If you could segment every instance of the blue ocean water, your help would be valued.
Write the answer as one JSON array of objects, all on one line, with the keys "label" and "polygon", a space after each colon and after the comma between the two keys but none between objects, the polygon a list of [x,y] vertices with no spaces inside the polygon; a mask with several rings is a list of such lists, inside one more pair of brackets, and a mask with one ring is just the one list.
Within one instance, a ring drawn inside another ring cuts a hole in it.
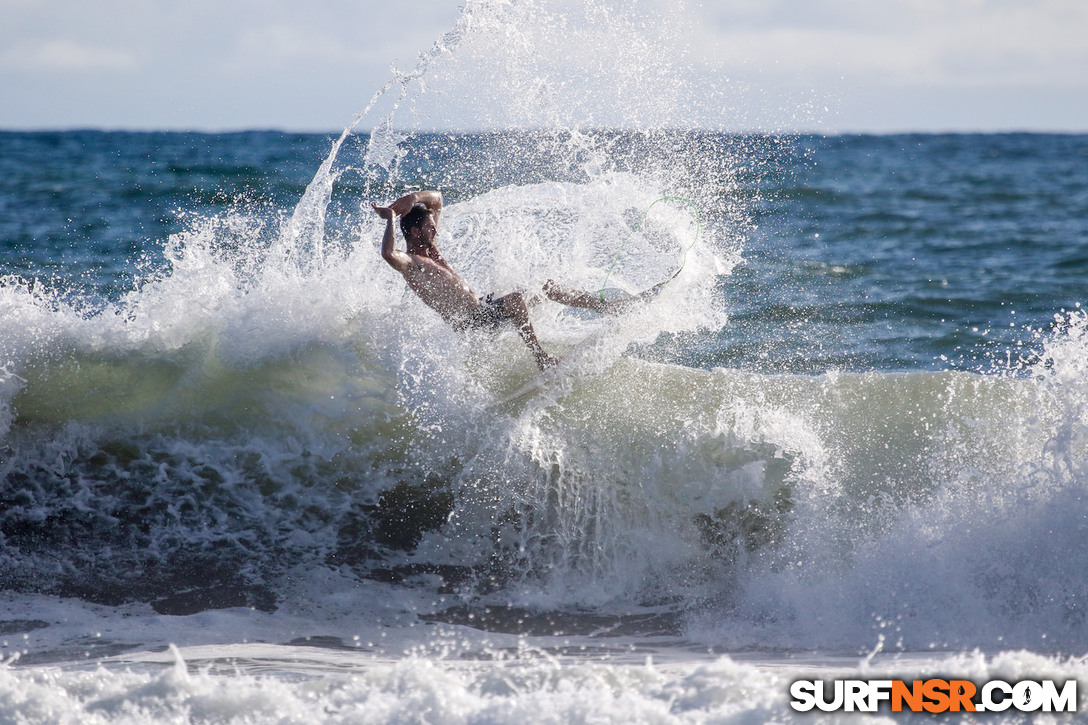
[{"label": "blue ocean water", "polygon": [[114,299],[134,287],[139,273],[162,265],[162,249],[169,236],[184,229],[184,214],[212,214],[229,208],[247,194],[285,208],[297,201],[330,143],[322,136],[255,132],[223,135],[78,131],[74,132],[6,132],[2,133],[3,205],[4,272],[41,280],[62,291],[74,291],[90,303]]},{"label": "blue ocean water", "polygon": [[[732,316],[741,326],[807,328],[819,352],[805,354],[801,364],[788,335],[759,343],[778,366],[815,372],[831,367],[891,369],[942,369],[951,366],[976,370],[1023,339],[1026,327],[1047,327],[1058,310],[1075,308],[1082,299],[1085,188],[1083,178],[1085,139],[1081,136],[1016,134],[984,135],[959,134],[798,139],[803,156],[779,183],[768,186],[759,210],[763,229],[746,244],[756,304],[751,312]],[[777,300],[760,293],[775,289]],[[737,282],[748,286],[745,274]]]},{"label": "blue ocean water", "polygon": [[[725,154],[741,153],[746,167],[730,188],[701,190],[741,199],[752,228],[743,230],[740,264],[717,282],[731,314],[729,326],[679,342],[671,357],[698,368],[722,365],[765,371],[819,373],[831,370],[983,369],[1033,336],[1024,332],[1051,326],[1054,314],[1079,304],[1087,259],[1082,251],[1088,194],[1084,162],[1088,141],[1084,136],[1045,134],[935,134],[882,136],[710,137],[699,140]],[[163,249],[171,235],[184,231],[187,218],[225,213],[242,203],[261,206],[269,218],[290,213],[334,139],[331,135],[266,132],[207,134],[76,131],[2,134],[4,274],[33,279],[94,307],[115,300],[164,267]],[[496,174],[495,160],[532,152],[539,139],[508,137],[504,149],[491,134],[420,136],[404,164],[428,163],[403,181],[405,189],[450,177],[446,195],[455,202],[502,186],[570,176],[561,159],[540,159],[536,171],[519,165]],[[649,149],[643,157],[617,160],[630,166],[653,162]],[[704,222],[712,227],[724,220],[706,208]],[[341,204],[358,204],[364,195],[356,188]],[[626,229],[611,230],[618,248]]]}]

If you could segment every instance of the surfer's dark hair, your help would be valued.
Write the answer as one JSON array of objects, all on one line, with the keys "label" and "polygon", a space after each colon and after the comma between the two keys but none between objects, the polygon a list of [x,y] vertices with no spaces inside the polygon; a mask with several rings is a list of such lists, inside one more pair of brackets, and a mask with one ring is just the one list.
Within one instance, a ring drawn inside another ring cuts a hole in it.
[{"label": "surfer's dark hair", "polygon": [[401,229],[403,234],[407,237],[410,229],[422,225],[427,217],[429,217],[434,212],[422,202],[417,202],[412,207],[409,212],[403,215],[400,220]]}]

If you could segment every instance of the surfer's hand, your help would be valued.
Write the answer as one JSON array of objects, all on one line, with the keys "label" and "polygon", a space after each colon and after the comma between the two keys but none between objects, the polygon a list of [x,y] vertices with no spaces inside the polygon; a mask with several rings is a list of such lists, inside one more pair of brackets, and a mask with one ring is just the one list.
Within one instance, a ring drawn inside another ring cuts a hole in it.
[{"label": "surfer's hand", "polygon": [[371,204],[376,213],[383,219],[388,221],[393,219],[394,214],[393,210],[389,207],[381,207],[376,204]]}]

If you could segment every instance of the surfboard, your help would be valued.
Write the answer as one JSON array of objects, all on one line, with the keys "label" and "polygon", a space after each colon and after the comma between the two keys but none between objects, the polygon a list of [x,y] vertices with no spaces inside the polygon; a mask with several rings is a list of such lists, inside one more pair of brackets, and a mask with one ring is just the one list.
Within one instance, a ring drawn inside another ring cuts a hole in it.
[{"label": "surfboard", "polygon": [[[487,410],[496,410],[510,406],[537,393],[574,373],[578,369],[582,357],[604,337],[611,333],[612,326],[618,323],[614,320],[604,329],[593,333],[565,353],[559,363],[538,374],[512,393],[487,406]],[[593,314],[605,314],[615,318],[632,312],[649,302],[678,274],[679,270],[667,279],[636,295],[632,295],[616,288],[609,288],[595,293],[603,301],[603,307]],[[582,311],[577,308],[571,308],[576,311]]]},{"label": "surfboard", "polygon": [[563,366],[562,362],[540,373],[532,378],[516,391],[507,396],[488,405],[487,410],[492,411],[508,407],[536,393],[553,382],[562,374],[560,370]]},{"label": "surfboard", "polygon": [[[692,201],[679,196],[665,196],[654,201],[627,235],[612,261],[605,278],[603,288],[592,296],[600,300],[601,305],[574,305],[574,311],[620,317],[640,308],[656,296],[666,285],[677,277],[686,265],[688,254],[698,240],[701,228],[698,209]],[[690,244],[684,248],[679,267],[668,278],[639,294],[632,295],[615,288],[607,288],[608,281],[630,238],[641,226],[655,205],[667,201],[684,202],[693,212],[695,224],[695,234]],[[595,333],[566,353],[559,364],[541,373],[511,394],[488,406],[489,411],[511,405],[534,394],[579,369],[578,362],[585,352],[611,331],[611,324],[602,331]],[[590,294],[580,291],[574,291],[579,295]],[[540,300],[539,296],[534,296],[533,303]]]},{"label": "surfboard", "polygon": [[579,368],[579,363],[585,353],[609,332],[605,330],[594,333],[564,353],[559,363],[541,372],[529,380],[514,392],[498,400],[487,406],[487,410],[491,411],[509,407],[541,391],[574,374]]}]

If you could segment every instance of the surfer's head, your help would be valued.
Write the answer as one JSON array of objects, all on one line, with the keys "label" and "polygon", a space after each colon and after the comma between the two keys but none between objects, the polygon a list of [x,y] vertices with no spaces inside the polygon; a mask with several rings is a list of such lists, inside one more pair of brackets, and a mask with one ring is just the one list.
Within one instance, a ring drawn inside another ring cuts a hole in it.
[{"label": "surfer's head", "polygon": [[433,241],[435,232],[433,212],[423,202],[416,202],[409,211],[400,218],[401,229],[406,240],[414,241],[422,235],[424,241]]}]

